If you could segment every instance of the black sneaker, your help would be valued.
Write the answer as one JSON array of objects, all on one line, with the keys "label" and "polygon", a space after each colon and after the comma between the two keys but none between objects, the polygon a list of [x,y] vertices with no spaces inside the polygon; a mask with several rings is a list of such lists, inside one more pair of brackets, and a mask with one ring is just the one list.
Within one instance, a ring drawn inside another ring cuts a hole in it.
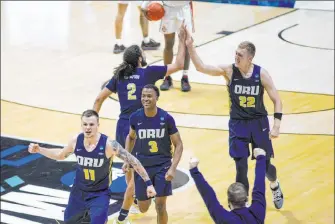
[{"label": "black sneaker", "polygon": [[155,50],[160,47],[160,43],[159,43],[152,39],[149,39],[151,40],[147,43],[146,44],[143,40],[142,42],[141,47],[143,50]]},{"label": "black sneaker", "polygon": [[168,90],[173,87],[172,78],[169,76],[165,78],[163,83],[160,87],[160,90],[164,91]]},{"label": "black sneaker", "polygon": [[191,85],[190,87],[189,81],[187,77],[183,77],[181,80],[181,89],[183,92],[187,92],[191,90]]},{"label": "black sneaker", "polygon": [[124,52],[125,48],[126,49],[124,45],[120,45],[116,44],[115,43],[113,53],[116,54],[118,54]]}]

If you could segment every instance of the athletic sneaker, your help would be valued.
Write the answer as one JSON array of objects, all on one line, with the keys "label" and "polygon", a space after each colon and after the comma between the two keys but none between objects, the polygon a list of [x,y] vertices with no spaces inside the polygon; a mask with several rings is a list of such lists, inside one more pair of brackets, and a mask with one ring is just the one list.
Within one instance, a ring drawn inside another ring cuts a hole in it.
[{"label": "athletic sneaker", "polygon": [[282,208],[284,200],[282,191],[281,190],[279,182],[278,181],[278,186],[274,189],[273,190],[270,186],[270,188],[272,191],[273,197],[273,201],[276,208],[278,209]]}]

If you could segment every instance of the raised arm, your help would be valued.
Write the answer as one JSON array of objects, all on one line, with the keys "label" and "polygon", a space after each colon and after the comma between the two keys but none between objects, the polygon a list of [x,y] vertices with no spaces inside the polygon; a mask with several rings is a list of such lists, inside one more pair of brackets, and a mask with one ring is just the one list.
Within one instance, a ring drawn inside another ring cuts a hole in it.
[{"label": "raised arm", "polygon": [[262,67],[260,77],[261,75],[261,82],[268,94],[270,98],[274,105],[274,125],[270,133],[270,138],[275,138],[279,136],[281,122],[282,110],[282,102],[280,98],[279,94],[273,82],[271,77],[268,72],[264,69]]},{"label": "raised arm", "polygon": [[186,39],[185,43],[187,47],[190,57],[197,71],[206,74],[213,76],[222,76],[226,79],[227,83],[230,80],[231,76],[231,69],[232,71],[231,65],[209,65],[204,63],[201,59],[197,53],[193,43],[193,39],[190,32],[185,28],[186,35]]},{"label": "raised arm", "polygon": [[190,173],[203,200],[210,214],[210,215],[215,223],[224,223],[228,221],[231,215],[230,214],[227,210],[223,208],[223,207],[218,200],[215,193],[213,189],[208,183],[203,176],[199,170],[197,166],[198,166],[199,160],[195,158],[191,158],[190,163]]},{"label": "raised arm", "polygon": [[167,76],[182,69],[183,69],[185,57],[185,52],[186,48],[185,43],[186,34],[183,28],[182,29],[184,22],[181,26],[181,27],[179,30],[179,35],[178,33],[179,39],[178,50],[176,58],[173,64],[169,64],[167,65],[167,69],[166,76]]},{"label": "raised arm", "polygon": [[266,158],[265,156],[266,154],[264,150],[259,148],[255,148],[254,151],[254,155],[256,158],[255,178],[253,191],[252,192],[252,203],[249,209],[253,212],[258,219],[264,222],[266,210],[265,188],[265,184],[266,164]]},{"label": "raised arm", "polygon": [[47,157],[54,160],[63,160],[69,156],[69,155],[73,154],[75,147],[77,136],[74,137],[74,138],[69,141],[67,145],[62,148],[48,148],[40,147],[38,144],[32,143],[31,142],[27,150],[31,153],[39,153],[46,157]]}]

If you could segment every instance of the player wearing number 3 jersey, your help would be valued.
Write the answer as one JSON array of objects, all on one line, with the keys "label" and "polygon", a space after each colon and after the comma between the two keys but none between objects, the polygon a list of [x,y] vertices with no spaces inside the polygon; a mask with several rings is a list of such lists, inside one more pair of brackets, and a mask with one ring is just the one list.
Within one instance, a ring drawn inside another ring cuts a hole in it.
[{"label": "player wearing number 3 jersey", "polygon": [[[126,49],[123,56],[123,62],[119,66],[115,68],[114,75],[108,83],[102,90],[97,97],[94,103],[93,109],[98,112],[99,112],[102,105],[106,98],[113,93],[117,93],[118,95],[121,111],[117,124],[116,133],[116,140],[125,148],[125,140],[129,132],[129,118],[132,113],[142,107],[141,100],[141,95],[143,87],[147,84],[155,84],[159,79],[163,79],[173,73],[182,69],[184,63],[185,49],[185,32],[182,30],[179,34],[179,47],[175,63],[164,66],[148,66],[144,68],[147,65],[145,56],[143,51],[138,45],[133,45]],[[114,223],[127,223],[126,218],[133,203],[134,188],[133,171],[131,168],[126,174],[127,187],[124,198],[123,204],[119,216]],[[135,150],[133,152],[134,155]]]},{"label": "player wearing number 3 jersey", "polygon": [[[157,193],[155,202],[157,215],[157,223],[164,224],[168,223],[168,217],[166,209],[166,204],[167,196],[172,195],[172,186],[171,181],[175,176],[177,166],[182,156],[183,146],[179,133],[172,116],[162,109],[157,107],[156,104],[159,97],[159,89],[154,85],[150,84],[143,87],[141,99],[143,107],[132,114],[129,121],[130,125],[130,130],[126,140],[126,149],[131,151],[136,141],[136,157],[143,165],[148,173]],[[134,178],[135,182],[135,191],[139,206],[141,212],[146,212],[151,204],[151,200],[145,192],[145,182],[141,179],[139,175],[135,174]],[[171,140],[174,147],[174,152],[171,144]]]}]

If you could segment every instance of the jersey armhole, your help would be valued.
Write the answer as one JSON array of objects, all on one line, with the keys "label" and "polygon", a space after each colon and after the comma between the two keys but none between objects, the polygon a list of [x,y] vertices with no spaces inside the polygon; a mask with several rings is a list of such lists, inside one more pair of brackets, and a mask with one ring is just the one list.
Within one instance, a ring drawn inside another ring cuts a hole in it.
[{"label": "jersey armhole", "polygon": [[230,86],[233,80],[234,76],[234,71],[236,67],[234,66],[234,62],[232,65],[232,73],[230,81],[229,79],[228,88]]}]

